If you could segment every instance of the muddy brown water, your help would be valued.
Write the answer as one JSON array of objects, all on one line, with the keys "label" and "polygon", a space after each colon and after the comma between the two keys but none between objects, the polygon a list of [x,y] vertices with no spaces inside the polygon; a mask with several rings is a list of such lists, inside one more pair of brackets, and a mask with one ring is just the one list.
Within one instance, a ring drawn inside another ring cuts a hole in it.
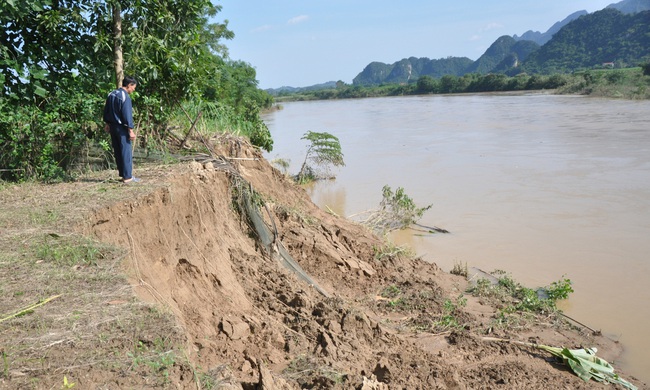
[{"label": "muddy brown water", "polygon": [[282,109],[263,116],[276,143],[266,158],[290,160],[289,173],[297,173],[306,153],[307,142],[300,139],[306,131],[327,132],[339,137],[346,166],[332,170],[337,178],[307,188],[316,204],[346,217],[378,206],[383,186],[400,187],[419,205],[433,204],[420,223],[447,229],[452,233],[431,235],[409,230],[392,236],[397,243],[410,245],[419,255],[449,271],[457,263],[487,271],[504,270],[529,287],[545,286],[566,276],[573,282],[574,293],[560,305],[566,314],[622,343],[626,352],[614,365],[646,382],[650,382],[650,186],[650,102],[534,94],[492,94],[386,98],[284,103]]}]

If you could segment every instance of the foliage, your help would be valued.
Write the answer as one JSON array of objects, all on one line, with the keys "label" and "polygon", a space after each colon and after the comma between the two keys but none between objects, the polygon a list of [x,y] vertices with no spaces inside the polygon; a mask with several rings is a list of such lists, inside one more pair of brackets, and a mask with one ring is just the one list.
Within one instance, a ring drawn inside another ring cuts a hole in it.
[{"label": "foliage", "polygon": [[581,17],[568,24],[554,35],[552,39],[538,50],[530,55],[520,68],[520,72],[549,74],[564,73],[587,69],[610,62],[614,62],[617,69],[636,65],[643,59],[650,55],[650,25],[648,21],[650,11],[641,12],[633,14],[624,14],[614,9],[608,8]]},{"label": "foliage", "polygon": [[300,183],[320,178],[314,170],[318,167],[327,169],[329,165],[340,166],[344,166],[343,155],[339,139],[335,136],[326,132],[315,132],[309,131],[300,138],[310,142],[307,148],[306,155],[300,170],[295,179]]},{"label": "foliage", "polygon": [[467,300],[461,293],[454,302],[450,299],[446,299],[443,304],[443,311],[439,321],[435,322],[435,329],[442,330],[455,329],[461,326],[454,314],[460,309],[458,308],[466,306]]},{"label": "foliage", "polygon": [[450,273],[452,274],[465,277],[468,277],[468,268],[467,263],[455,262],[454,263],[453,267]]},{"label": "foliage", "polygon": [[567,299],[570,293],[574,291],[571,286],[572,283],[570,279],[564,278],[545,287],[537,289],[528,288],[523,286],[508,275],[502,274],[495,284],[486,279],[481,279],[472,287],[467,291],[476,296],[493,298],[502,303],[502,314],[520,312],[549,313],[557,310],[556,303],[558,300]]},{"label": "foliage", "polygon": [[471,73],[461,76],[445,75],[438,79],[425,75],[418,78],[415,82],[407,84],[384,84],[377,86],[346,85],[333,88],[282,93],[277,97],[278,101],[299,100],[318,100],[390,96],[396,96],[426,94],[460,93],[479,92],[512,91],[555,89],[567,84],[572,79],[572,75],[531,75],[521,74],[513,76],[507,76],[503,74],[492,74],[482,75],[475,73]]},{"label": "foliage", "polygon": [[557,90],[559,93],[572,94],[581,94],[595,96],[601,96],[631,99],[650,99],[650,77],[644,76],[642,69],[638,68],[614,69],[596,69],[577,72],[573,75],[566,78],[567,82]]},{"label": "foliage", "polygon": [[571,286],[572,283],[570,279],[566,278],[561,279],[561,280],[553,282],[548,286],[544,288],[549,299],[553,301],[562,300],[567,299],[570,293],[575,292]]},{"label": "foliage", "polygon": [[[105,141],[109,137],[100,130],[101,112],[105,96],[116,86],[112,69],[113,53],[112,8],[116,0],[26,0],[2,2],[0,9],[0,81],[3,87],[0,93],[0,164],[2,179],[17,180],[32,178],[59,180],[68,178],[69,170],[89,143]],[[213,5],[210,0],[162,0],[153,2],[121,1],[124,62],[124,73],[137,77],[139,88],[132,96],[139,143],[147,149],[166,150],[167,127],[171,117],[184,102],[202,100],[219,103],[232,109],[231,122],[249,122],[242,134],[249,136],[253,143],[267,150],[273,148],[270,133],[259,117],[259,108],[272,105],[272,97],[257,88],[254,69],[249,64],[229,60],[223,41],[234,36],[225,23],[212,23],[221,6]]]},{"label": "foliage", "polygon": [[[644,76],[641,67],[621,69],[595,69],[576,72],[572,74],[554,74],[550,75],[521,73],[513,76],[506,76],[502,74],[493,74],[483,75],[472,73],[460,76],[445,75],[439,79],[435,79],[428,76],[421,76],[416,82],[404,85],[392,84],[385,84],[378,86],[354,86],[346,85],[333,89],[306,90],[298,92],[281,94],[277,100],[299,100],[338,99],[351,98],[429,94],[511,91],[554,90],[560,93],[585,94],[632,99],[650,99],[650,78]],[[615,73],[620,75],[609,75]]]},{"label": "foliage", "polygon": [[412,199],[405,192],[403,188],[398,187],[394,193],[389,185],[385,185],[382,189],[382,199],[378,210],[374,210],[364,213],[367,216],[360,222],[369,227],[378,234],[383,235],[391,231],[405,228],[415,224],[432,205],[422,207],[418,207]]},{"label": "foliage", "polygon": [[650,76],[650,62],[648,62],[641,65],[641,66],[643,73],[644,76]]},{"label": "foliage", "polygon": [[169,370],[175,365],[176,361],[174,349],[167,339],[157,338],[151,343],[145,343],[139,339],[131,352],[126,355],[132,359],[132,367],[136,368],[141,365],[147,366],[153,374],[162,376],[161,380],[163,385],[169,384]]}]

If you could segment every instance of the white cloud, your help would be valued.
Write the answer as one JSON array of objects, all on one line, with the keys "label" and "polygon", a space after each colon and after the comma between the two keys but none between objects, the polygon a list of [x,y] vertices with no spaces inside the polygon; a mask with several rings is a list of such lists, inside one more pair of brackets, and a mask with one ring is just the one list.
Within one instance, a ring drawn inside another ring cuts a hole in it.
[{"label": "white cloud", "polygon": [[472,35],[469,39],[469,41],[476,41],[481,39],[481,36],[479,35]]},{"label": "white cloud", "polygon": [[261,32],[267,31],[273,29],[273,26],[271,25],[262,25],[252,30],[252,32],[256,33]]},{"label": "white cloud", "polygon": [[498,23],[490,23],[481,28],[480,29],[479,31],[482,32],[488,31],[496,29],[500,29],[504,27],[502,24]]},{"label": "white cloud", "polygon": [[301,23],[306,21],[310,18],[309,17],[308,15],[299,15],[288,20],[287,24],[291,24],[290,25]]}]

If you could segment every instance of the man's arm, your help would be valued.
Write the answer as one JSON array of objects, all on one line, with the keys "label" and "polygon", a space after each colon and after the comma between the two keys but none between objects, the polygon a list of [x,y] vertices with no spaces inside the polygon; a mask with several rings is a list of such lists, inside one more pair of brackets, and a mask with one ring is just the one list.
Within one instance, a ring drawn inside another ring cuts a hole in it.
[{"label": "man's arm", "polygon": [[110,114],[109,109],[110,111],[110,103],[109,105],[110,98],[110,94],[106,99],[103,111],[103,120],[105,124],[104,129],[105,132],[109,133],[110,131],[110,127],[109,123],[110,119]]},{"label": "man's arm", "polygon": [[122,119],[125,126],[126,126],[130,129],[133,129],[135,127],[133,117],[132,107],[132,103],[131,99],[127,95],[122,107],[121,111],[122,115]]}]

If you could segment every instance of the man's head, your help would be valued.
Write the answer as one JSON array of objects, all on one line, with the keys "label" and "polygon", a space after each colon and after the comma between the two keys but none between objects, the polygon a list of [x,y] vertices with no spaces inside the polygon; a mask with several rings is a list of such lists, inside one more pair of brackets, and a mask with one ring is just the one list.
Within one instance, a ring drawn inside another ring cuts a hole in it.
[{"label": "man's head", "polygon": [[122,86],[129,94],[136,90],[137,82],[134,77],[127,76],[123,79],[122,84]]}]

